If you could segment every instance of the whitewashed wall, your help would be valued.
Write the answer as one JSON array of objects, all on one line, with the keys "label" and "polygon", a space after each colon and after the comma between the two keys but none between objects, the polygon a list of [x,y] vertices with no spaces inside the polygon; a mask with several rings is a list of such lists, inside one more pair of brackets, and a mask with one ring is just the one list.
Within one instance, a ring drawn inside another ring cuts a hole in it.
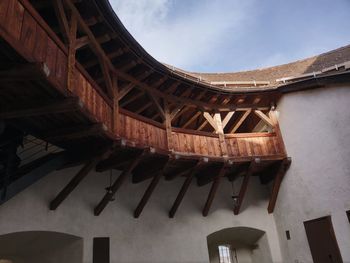
[{"label": "whitewashed wall", "polygon": [[[278,106],[280,125],[288,153],[292,158],[292,164],[283,181],[279,194],[274,214],[280,237],[282,253],[285,262],[301,263],[312,262],[311,255],[304,227],[303,222],[312,219],[330,215],[332,219],[334,229],[344,262],[350,262],[350,225],[347,219],[345,211],[350,209],[350,86],[344,87],[331,87],[288,94],[283,97]],[[285,230],[290,230],[291,240],[286,241]]]},{"label": "whitewashed wall", "polygon": [[168,219],[168,212],[183,182],[183,177],[170,182],[161,181],[139,219],[134,219],[132,214],[150,181],[141,184],[133,185],[130,181],[121,187],[115,201],[109,204],[99,217],[93,216],[93,208],[102,197],[108,182],[108,174],[91,173],[56,211],[49,211],[48,206],[50,201],[78,170],[78,167],[52,173],[21,193],[0,207],[0,234],[19,231],[38,230],[57,231],[83,237],[84,241],[84,262],[92,262],[92,237],[105,236],[111,237],[111,262],[151,263],[173,263],[177,262],[186,263],[209,262],[207,243],[207,235],[224,228],[238,226],[246,226],[265,230],[274,262],[281,262],[281,257],[276,228],[273,216],[267,214],[267,188],[260,185],[258,178],[253,178],[250,183],[240,215],[234,216],[232,211],[231,186],[229,182],[225,180],[220,186],[210,212],[206,218],[201,215],[201,210],[206,200],[211,185],[199,188],[193,183],[184,199],[174,219]]}]

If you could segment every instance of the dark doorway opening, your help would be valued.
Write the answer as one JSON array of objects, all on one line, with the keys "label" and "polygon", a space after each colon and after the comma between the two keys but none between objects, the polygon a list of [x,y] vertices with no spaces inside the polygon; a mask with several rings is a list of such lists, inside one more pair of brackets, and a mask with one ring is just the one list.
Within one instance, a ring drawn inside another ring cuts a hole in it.
[{"label": "dark doorway opening", "polygon": [[304,224],[310,248],[314,263],[343,263],[340,252],[337,242],[332,224],[331,218],[332,217],[328,216],[304,222]]}]

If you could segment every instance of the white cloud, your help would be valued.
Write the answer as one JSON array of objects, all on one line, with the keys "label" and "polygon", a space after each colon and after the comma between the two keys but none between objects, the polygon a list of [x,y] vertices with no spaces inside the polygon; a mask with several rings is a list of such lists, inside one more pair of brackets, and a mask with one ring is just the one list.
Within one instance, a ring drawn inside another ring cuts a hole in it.
[{"label": "white cloud", "polygon": [[251,7],[254,0],[241,1],[239,0],[206,0],[191,2],[183,2],[183,8],[188,8],[182,12],[174,13],[174,6],[179,3],[169,0],[111,0],[111,3],[116,13],[129,31],[140,44],[154,57],[160,61],[185,69],[189,69],[206,63],[210,63],[210,59],[216,55],[212,54],[226,41],[233,41],[234,36],[238,34],[240,30],[244,30],[242,23],[249,20]]}]

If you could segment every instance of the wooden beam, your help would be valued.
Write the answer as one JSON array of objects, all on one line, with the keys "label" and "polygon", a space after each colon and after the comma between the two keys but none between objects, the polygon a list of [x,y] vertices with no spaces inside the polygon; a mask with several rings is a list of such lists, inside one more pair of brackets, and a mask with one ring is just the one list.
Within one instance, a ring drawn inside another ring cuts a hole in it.
[{"label": "wooden beam", "polygon": [[158,110],[161,115],[162,119],[165,120],[166,118],[166,114],[162,106],[161,107],[159,100],[158,102],[158,97],[154,97],[154,95],[150,93],[148,93],[148,96],[154,104]]},{"label": "wooden beam", "polygon": [[113,94],[112,99],[113,99],[112,112],[112,122],[111,120],[112,126],[112,130],[116,136],[117,135],[119,134],[120,119],[119,108],[119,90],[117,76],[114,74],[113,73],[111,77],[112,83],[112,90]]},{"label": "wooden beam", "polygon": [[218,127],[216,122],[212,116],[208,112],[204,112],[203,115],[204,117],[214,129],[217,133],[218,130]]},{"label": "wooden beam", "polygon": [[230,113],[229,111],[223,120],[222,123],[223,129],[225,128],[228,123],[231,119],[235,112],[236,111],[230,111]]},{"label": "wooden beam", "polygon": [[248,186],[249,180],[254,171],[256,164],[260,162],[260,159],[254,159],[250,164],[248,168],[247,172],[244,176],[243,181],[241,186],[240,191],[238,195],[238,201],[234,208],[234,215],[238,215],[240,211],[241,206],[246,192]]},{"label": "wooden beam", "polygon": [[109,98],[113,98],[114,94],[113,88],[113,83],[111,75],[111,73],[108,68],[105,62],[106,61],[101,60],[101,62],[100,62],[103,75],[105,83],[106,83],[107,94],[111,97]]},{"label": "wooden beam", "polygon": [[153,192],[159,181],[162,175],[162,172],[158,172],[154,177],[151,182],[149,186],[143,196],[137,207],[134,212],[134,217],[137,218],[139,217],[142,212],[143,208],[144,208]]},{"label": "wooden beam", "polygon": [[178,105],[171,111],[170,116],[170,118],[172,121],[181,110],[183,108],[184,104],[180,104]]},{"label": "wooden beam", "polygon": [[[119,78],[132,82],[144,90],[152,93],[156,96],[173,101],[181,102],[189,106],[194,107],[201,107],[204,109],[222,109],[221,105],[211,104],[209,103],[181,97],[174,95],[165,93],[147,84],[142,80],[114,67],[112,63],[101,46],[96,39],[96,38],[87,25],[77,9],[74,5],[70,0],[64,0],[67,6],[71,9],[73,14],[77,16],[78,22],[81,30],[84,31],[89,38],[94,51],[99,58],[106,61],[110,70],[115,72]],[[237,108],[233,106],[223,108],[233,110]]]},{"label": "wooden beam", "polygon": [[8,110],[4,109],[0,112],[0,119],[14,119],[31,117],[50,114],[64,113],[67,112],[76,111],[82,108],[82,102],[75,98],[67,98],[62,101],[54,102],[50,104],[42,105],[38,105],[28,106],[27,108],[15,109]]},{"label": "wooden beam", "polygon": [[[76,16],[82,31],[84,31],[89,38],[90,39],[93,50],[98,57],[106,62],[109,70],[114,71],[118,76],[120,78],[133,83],[141,89],[150,93],[155,96],[172,101],[186,104],[187,106],[196,107],[196,108],[200,107],[207,110],[211,109],[222,110],[239,110],[234,106],[226,107],[216,104],[211,104],[206,102],[198,101],[191,99],[181,97],[161,91],[152,87],[144,82],[144,78],[139,78],[115,68],[111,61],[107,56],[105,52],[90,29],[86,24],[75,5],[69,0],[64,0],[66,4],[71,10],[74,16]],[[261,109],[266,109],[266,107],[262,107]],[[177,85],[181,84],[179,81]]]},{"label": "wooden beam", "polygon": [[167,145],[168,150],[173,150],[173,146],[172,131],[172,126],[171,122],[172,120],[170,111],[169,106],[167,101],[165,101],[164,118],[165,118],[164,122],[166,131]]},{"label": "wooden beam", "polygon": [[[21,169],[26,171],[21,177],[9,184],[6,190],[6,196],[4,200],[0,200],[0,205],[4,203],[22,191],[42,178],[51,172],[59,168],[67,162],[71,156],[69,152],[59,152],[61,153],[49,154],[28,164],[27,164],[18,171],[22,175]],[[1,196],[4,189],[0,189]]]},{"label": "wooden beam", "polygon": [[80,170],[70,181],[61,191],[51,202],[50,205],[50,210],[56,210],[57,208],[68,196],[89,173],[95,166],[98,161],[98,158],[93,159],[95,160],[91,160],[86,163]]},{"label": "wooden beam", "polygon": [[129,165],[119,176],[117,180],[112,185],[109,190],[104,196],[97,206],[95,207],[94,211],[94,215],[97,216],[101,213],[110,201],[121,186],[127,177],[127,176],[131,174],[132,170],[137,166],[144,156],[145,155],[145,151],[144,151],[136,157]]},{"label": "wooden beam", "polygon": [[274,180],[271,194],[268,206],[268,213],[273,213],[277,199],[278,194],[279,190],[281,184],[285,174],[291,163],[291,158],[285,158],[281,163],[277,173]]},{"label": "wooden beam", "polygon": [[235,133],[245,120],[249,115],[251,112],[251,110],[247,110],[242,116],[239,120],[233,127],[230,131],[230,133]]},{"label": "wooden beam", "polygon": [[132,97],[126,100],[121,103],[120,104],[121,107],[125,107],[126,106],[137,99],[143,96],[146,93],[143,91],[141,91],[137,94],[136,94]]},{"label": "wooden beam", "polygon": [[131,83],[126,86],[126,87],[119,91],[118,99],[119,101],[125,97],[135,86],[133,83]]},{"label": "wooden beam", "polygon": [[195,174],[199,167],[201,167],[203,163],[200,160],[194,167],[190,169],[190,172],[186,178],[184,183],[179,193],[178,194],[176,199],[170,211],[169,212],[169,217],[172,218],[174,217],[176,212],[182,201],[190,185]]},{"label": "wooden beam", "polygon": [[206,118],[202,123],[197,129],[199,132],[201,130],[207,125],[208,121]]},{"label": "wooden beam", "polygon": [[226,171],[226,163],[225,165],[224,163],[219,172],[215,177],[212,185],[206,202],[202,212],[202,214],[205,218],[208,215],[209,211],[215,196],[221,179],[224,175]]},{"label": "wooden beam", "polygon": [[217,129],[216,131],[219,137],[219,141],[221,150],[222,156],[228,156],[228,152],[226,143],[224,133],[223,126],[221,118],[221,114],[219,113],[215,113],[214,116],[215,126],[216,124]]},{"label": "wooden beam", "polygon": [[67,80],[67,86],[70,91],[73,91],[76,87],[75,83],[76,79],[75,73],[76,67],[76,41],[78,26],[77,15],[72,13],[71,15],[71,19],[69,27],[69,35],[68,42],[69,40],[68,49],[68,59]]},{"label": "wooden beam", "polygon": [[18,64],[8,68],[5,70],[0,70],[0,83],[17,81],[25,81],[36,80],[45,79],[49,77],[50,73],[50,71],[48,67],[45,63],[27,63],[25,64]]},{"label": "wooden beam", "polygon": [[107,130],[107,128],[104,124],[100,123],[96,123],[96,124],[82,126],[82,125],[74,127],[71,127],[59,129],[54,129],[56,130],[46,132],[41,138],[47,141],[59,141],[75,139],[84,137],[97,135],[102,133],[102,132]]},{"label": "wooden beam", "polygon": [[54,0],[53,3],[54,9],[59,25],[61,33],[63,37],[64,42],[67,44],[69,43],[69,25],[67,17],[65,13],[65,12],[62,0]]},{"label": "wooden beam", "polygon": [[152,105],[154,104],[151,102],[149,102],[147,103],[140,108],[135,111],[136,114],[141,114],[141,113]]},{"label": "wooden beam", "polygon": [[[50,203],[50,210],[56,210],[58,207],[68,196],[78,185],[89,173],[96,165],[100,160],[105,158],[107,154],[102,154],[102,156],[99,156],[93,159],[88,161],[80,170],[70,181]],[[110,153],[109,151],[108,154]]]},{"label": "wooden beam", "polygon": [[79,49],[89,44],[90,41],[88,37],[86,36],[82,36],[84,37],[79,37],[81,38],[77,39],[76,38],[75,49]]},{"label": "wooden beam", "polygon": [[186,128],[196,120],[196,119],[203,113],[199,111],[196,113],[188,120],[182,125],[182,128]]},{"label": "wooden beam", "polygon": [[273,128],[274,126],[274,124],[271,119],[262,112],[263,111],[258,110],[254,110],[254,113],[262,120],[268,125]]},{"label": "wooden beam", "polygon": [[283,139],[279,124],[277,116],[275,110],[270,110],[269,115],[270,118],[273,124],[273,130],[276,134],[279,146],[282,151],[283,154],[287,155],[286,150],[286,148]]}]

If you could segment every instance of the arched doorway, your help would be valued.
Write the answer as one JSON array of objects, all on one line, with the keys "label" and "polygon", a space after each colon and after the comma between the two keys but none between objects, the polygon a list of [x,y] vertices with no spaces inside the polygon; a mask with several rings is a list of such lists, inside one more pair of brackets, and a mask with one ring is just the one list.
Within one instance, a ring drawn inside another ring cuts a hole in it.
[{"label": "arched doorway", "polygon": [[207,242],[208,246],[210,263],[270,263],[272,260],[269,244],[264,231],[258,229],[246,227],[233,227],[231,228],[226,228],[215,232],[207,236]]},{"label": "arched doorway", "polygon": [[68,263],[81,263],[83,254],[83,239],[79,237],[63,233],[43,231],[29,231],[25,232],[19,232],[2,235],[0,235],[0,263],[59,263],[63,262]]}]

